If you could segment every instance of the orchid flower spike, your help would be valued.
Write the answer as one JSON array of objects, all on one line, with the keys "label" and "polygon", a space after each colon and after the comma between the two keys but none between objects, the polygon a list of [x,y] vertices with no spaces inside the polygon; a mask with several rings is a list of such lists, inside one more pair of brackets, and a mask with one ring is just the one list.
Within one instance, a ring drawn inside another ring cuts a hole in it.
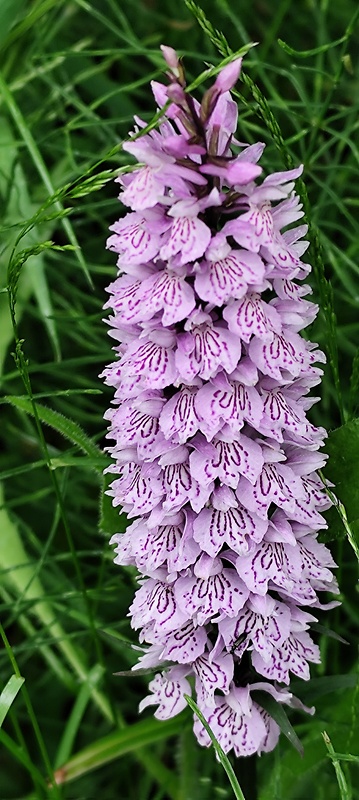
[{"label": "orchid flower spike", "polygon": [[[128,210],[112,227],[107,247],[117,254],[118,276],[109,286],[110,334],[115,341],[115,360],[103,372],[104,381],[114,388],[114,403],[107,413],[114,478],[110,490],[113,502],[129,516],[127,531],[112,536],[116,564],[136,566],[141,580],[130,609],[131,626],[139,631],[142,653],[138,665],[157,671],[139,710],[154,704],[158,719],[168,719],[186,707],[184,695],[192,693],[225,752],[243,756],[273,750],[280,734],[278,725],[256,700],[256,691],[266,692],[282,704],[299,707],[290,690],[291,675],[308,681],[310,664],[319,664],[320,653],[310,631],[317,609],[335,606],[335,600],[322,604],[321,593],[338,593],[332,556],[317,534],[327,526],[322,513],[331,504],[318,473],[326,459],[321,450],[326,431],[310,423],[306,413],[315,400],[307,393],[321,381],[323,353],[300,332],[317,316],[318,308],[307,299],[311,287],[302,283],[312,268],[302,259],[307,247],[302,207],[293,187],[303,167],[262,177],[259,161],[264,144],[241,145],[233,141],[237,125],[237,108],[229,92],[240,74],[241,58],[226,65],[207,94],[207,110],[185,92],[182,67],[172,47],[161,48],[171,72],[171,85],[152,84],[156,100],[167,109],[158,128],[124,145],[141,164],[136,169],[118,179],[122,186],[120,199]],[[193,728],[200,745],[209,746],[209,737],[197,717]]]}]

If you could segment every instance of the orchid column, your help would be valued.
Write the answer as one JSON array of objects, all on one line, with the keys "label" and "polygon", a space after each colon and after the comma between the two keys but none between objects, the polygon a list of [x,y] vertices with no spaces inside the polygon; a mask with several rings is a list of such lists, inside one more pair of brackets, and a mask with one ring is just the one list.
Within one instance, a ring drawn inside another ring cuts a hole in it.
[{"label": "orchid column", "polygon": [[[293,185],[303,168],[259,178],[263,144],[241,145],[233,138],[237,124],[237,107],[228,93],[240,74],[240,58],[224,67],[200,104],[186,92],[182,66],[172,48],[161,48],[169,69],[169,86],[152,83],[154,97],[165,112],[159,128],[123,145],[142,165],[121,179],[120,201],[132,210],[114,224],[107,246],[118,254],[119,277],[110,285],[111,335],[117,340],[116,361],[103,372],[107,383],[115,388],[115,406],[107,412],[116,477],[111,490],[114,505],[122,507],[132,521],[125,533],[113,536],[118,564],[136,566],[142,577],[129,613],[144,649],[138,664],[160,671],[150,684],[151,695],[142,701],[141,708],[156,703],[158,719],[170,718],[187,706],[183,696],[192,692],[224,750],[243,755],[272,750],[278,740],[279,727],[250,695],[257,688],[268,692],[282,703],[298,705],[288,688],[290,673],[307,680],[310,662],[319,663],[319,651],[308,632],[315,608],[323,607],[317,592],[338,592],[331,570],[335,565],[327,548],[316,540],[328,500],[316,471],[326,461],[320,449],[326,432],[308,423],[306,413],[316,399],[307,395],[320,380],[323,354],[298,333],[314,320],[318,307],[304,299],[311,289],[301,283],[311,268],[300,260],[306,249],[306,226],[292,227],[304,215]],[[200,744],[209,745],[208,735],[197,718],[193,726]],[[136,118],[138,132],[145,124]]]}]

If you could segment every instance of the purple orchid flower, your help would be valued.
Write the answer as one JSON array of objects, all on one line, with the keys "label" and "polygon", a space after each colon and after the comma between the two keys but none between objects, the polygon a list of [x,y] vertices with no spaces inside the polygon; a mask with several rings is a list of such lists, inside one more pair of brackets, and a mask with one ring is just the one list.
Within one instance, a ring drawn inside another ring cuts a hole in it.
[{"label": "purple orchid flower", "polygon": [[[194,692],[199,706],[223,748],[240,756],[273,750],[279,737],[278,725],[250,694],[260,689],[289,707],[300,705],[288,689],[291,674],[308,681],[310,663],[320,663],[319,650],[309,633],[315,608],[330,608],[337,602],[321,603],[318,592],[339,592],[331,570],[336,566],[327,548],[318,542],[318,532],[327,526],[321,512],[331,505],[317,471],[326,461],[320,450],[326,431],[310,424],[305,413],[317,399],[307,394],[320,380],[323,354],[299,333],[316,318],[318,307],[306,299],[311,287],[299,283],[311,270],[301,259],[306,249],[306,226],[292,227],[304,215],[293,185],[303,167],[260,178],[263,144],[243,145],[234,140],[238,113],[229,91],[239,77],[241,59],[226,65],[200,103],[187,93],[183,67],[173,48],[163,47],[170,85],[152,84],[157,104],[165,107],[159,128],[123,145],[142,165],[122,178],[120,200],[131,210],[113,226],[107,247],[118,254],[119,277],[109,286],[110,331],[118,358],[103,371],[104,380],[115,389],[114,407],[107,412],[115,477],[110,490],[115,506],[121,505],[132,521],[125,533],[112,536],[118,564],[136,566],[142,578],[130,609],[131,625],[138,631],[143,651],[136,667],[149,667],[158,671],[140,708],[157,705],[156,717],[166,719],[185,709],[184,695]],[[197,717],[193,729],[200,744],[208,746],[211,741]],[[137,119],[138,133],[145,124]]]}]

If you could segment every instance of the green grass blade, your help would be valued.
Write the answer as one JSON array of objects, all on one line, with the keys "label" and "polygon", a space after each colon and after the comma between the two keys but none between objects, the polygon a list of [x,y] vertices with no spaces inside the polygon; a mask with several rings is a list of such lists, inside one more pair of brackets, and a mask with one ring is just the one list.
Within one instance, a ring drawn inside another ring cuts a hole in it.
[{"label": "green grass blade", "polygon": [[1,727],[7,714],[15,699],[25,680],[22,676],[12,675],[8,681],[6,685],[2,691],[0,697],[0,727]]},{"label": "green grass blade", "polygon": [[[47,600],[43,587],[38,577],[34,577],[34,571],[25,550],[17,527],[4,507],[2,487],[0,483],[0,524],[1,536],[0,565],[1,581],[16,590],[17,598],[22,598],[30,603],[32,612],[46,629],[48,633],[57,643],[58,648],[81,682],[88,682],[88,672],[82,657],[74,646],[57,620],[57,616],[55,611]],[[92,695],[93,700],[107,721],[112,721],[112,713],[107,698],[98,689],[94,689]]]},{"label": "green grass blade", "polygon": [[304,753],[304,748],[293,728],[282,705],[277,702],[271,695],[263,691],[253,691],[253,696],[257,703],[266,711],[267,711],[277,724],[284,735],[302,757]]},{"label": "green grass blade", "polygon": [[34,763],[32,758],[25,752],[23,747],[17,744],[4,730],[0,729],[0,742],[12,755],[15,759],[17,761],[25,767],[32,779],[35,785],[39,785],[44,790],[48,793],[48,784],[41,772]]},{"label": "green grass blade", "polygon": [[125,515],[121,513],[121,508],[113,506],[112,501],[112,497],[107,494],[110,485],[114,479],[114,474],[108,473],[103,476],[103,479],[100,502],[100,512],[99,529],[104,533],[111,537],[113,534],[126,530],[127,520]]},{"label": "green grass blade", "polygon": [[54,315],[51,297],[46,277],[44,260],[36,261],[36,264],[32,263],[29,272],[29,277],[32,291],[36,299],[42,320],[47,330],[53,349],[55,358],[58,362],[61,358],[61,353],[58,335],[54,319]]},{"label": "green grass blade", "polygon": [[[36,23],[40,20],[43,15],[47,13],[56,6],[58,7],[62,4],[64,4],[66,0],[42,0],[44,2],[34,3],[32,9],[26,9],[26,13],[19,21],[12,29],[5,39],[3,35],[4,47],[7,47],[20,37]],[[23,7],[27,6],[26,0],[2,0],[2,4]]]},{"label": "green grass blade", "polygon": [[200,720],[210,738],[217,756],[227,775],[233,790],[236,800],[245,800],[244,796],[232,766],[203,715],[195,702],[188,695],[184,695],[186,701],[192,710]]},{"label": "green grass blade", "polygon": [[334,41],[309,50],[298,51],[291,47],[285,42],[279,38],[278,43],[287,54],[301,58],[305,58],[316,55],[321,54],[339,45],[346,41],[346,37],[345,35]]},{"label": "green grass blade", "polygon": [[[55,190],[51,178],[41,154],[26,122],[17,104],[2,75],[0,73],[0,91],[19,132],[22,137],[37,170],[50,196],[55,194]],[[92,280],[71,223],[68,219],[64,218],[61,221],[66,234],[70,243],[75,249],[75,254],[80,266],[84,273],[90,286],[92,287]],[[60,201],[55,201],[54,205],[58,212],[63,213],[64,209]]]},{"label": "green grass blade", "polygon": [[358,677],[354,674],[338,674],[324,677],[313,678],[305,684],[302,682],[295,682],[291,683],[291,689],[295,695],[297,692],[303,700],[308,703],[317,702],[318,699],[326,695],[332,695],[336,692],[357,687]]},{"label": "green grass blade", "polygon": [[[20,674],[19,668],[12,648],[9,642],[3,627],[0,622],[0,634],[10,661],[15,671],[15,676],[21,683],[19,689],[23,688],[22,692],[27,712],[28,718],[32,726],[35,740],[42,758],[48,777],[53,784],[53,771],[44,738],[28,692],[25,683]],[[56,790],[54,796],[60,800],[60,796],[58,790]]]},{"label": "green grass blade", "polygon": [[[36,647],[36,651],[41,653],[49,669],[58,680],[72,693],[76,692],[77,685],[76,681],[62,661],[53,651],[49,645],[42,642],[38,632],[30,620],[28,616],[23,613],[17,616],[17,622],[22,629],[25,635],[25,641],[28,639],[32,641]],[[13,595],[8,592],[3,585],[0,584],[0,592],[5,604],[9,607],[13,607],[15,603]]]},{"label": "green grass blade", "polygon": [[[94,459],[94,463],[98,462],[99,457],[103,461],[103,456],[100,449],[85,433],[77,423],[54,410],[40,404],[36,403],[36,407],[38,416],[41,421],[55,430],[70,441],[91,458]],[[30,415],[34,416],[33,405],[30,399],[24,396],[8,396],[4,397],[4,402],[6,402]]]},{"label": "green grass blade", "polygon": [[58,784],[67,783],[120,757],[129,753],[134,753],[144,747],[152,745],[156,742],[178,734],[182,730],[183,720],[180,716],[165,722],[159,722],[154,719],[150,719],[136,723],[123,730],[115,732],[93,743],[75,755],[55,772],[55,778]]},{"label": "green grass blade", "polygon": [[332,758],[334,755],[336,760],[341,761],[345,761],[354,763],[358,764],[359,762],[359,756],[348,753],[340,753],[334,752],[336,753],[330,753],[329,752],[328,757]]},{"label": "green grass blade", "polygon": [[359,347],[353,359],[352,372],[350,378],[350,385],[349,406],[350,412],[352,417],[359,413]]},{"label": "green grass blade", "polygon": [[[0,273],[5,276],[7,259],[15,242],[17,227],[10,227],[15,219],[29,219],[35,214],[36,205],[31,201],[25,173],[19,160],[19,144],[13,134],[12,127],[4,116],[0,116],[0,195],[8,198],[2,220],[5,226],[9,225],[8,231],[2,237],[0,257]],[[17,301],[18,308],[17,312],[19,317],[28,301],[30,294],[34,292],[38,305],[40,314],[48,333],[56,359],[60,358],[60,349],[58,333],[53,317],[53,309],[47,281],[43,256],[39,253],[37,258],[30,263],[24,265]],[[1,319],[0,334],[0,374],[9,344],[13,338],[13,330],[5,292],[0,298],[0,315]],[[22,237],[23,246],[35,245],[41,237],[36,225]],[[46,235],[50,234],[53,226],[46,225]]]},{"label": "green grass blade", "polygon": [[335,752],[333,746],[329,737],[327,733],[323,731],[322,735],[330,757],[332,761],[333,765],[335,771],[339,789],[340,795],[341,800],[352,800],[352,793],[346,781],[345,776]]},{"label": "green grass blade", "polygon": [[20,12],[26,5],[26,0],[2,0],[0,7],[0,49],[1,49],[9,33],[16,23]]},{"label": "green grass blade", "polygon": [[97,685],[103,674],[103,670],[100,665],[96,665],[88,674],[88,681],[81,687],[67,721],[57,752],[55,760],[55,768],[66,762],[70,757],[74,742],[87,706],[90,700],[93,689]]}]

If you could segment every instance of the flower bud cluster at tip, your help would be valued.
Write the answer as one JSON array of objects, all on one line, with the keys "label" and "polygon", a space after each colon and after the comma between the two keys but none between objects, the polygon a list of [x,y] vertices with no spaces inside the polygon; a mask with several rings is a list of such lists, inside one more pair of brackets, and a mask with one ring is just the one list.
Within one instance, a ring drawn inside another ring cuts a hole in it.
[{"label": "flower bud cluster at tip", "polygon": [[[327,548],[318,541],[318,533],[327,526],[321,512],[331,505],[317,471],[326,463],[321,448],[326,431],[309,423],[306,413],[317,399],[308,394],[321,380],[323,353],[299,333],[315,319],[318,308],[307,299],[311,287],[300,282],[311,272],[304,260],[306,225],[296,224],[304,215],[293,185],[303,168],[263,176],[258,163],[265,145],[239,143],[235,138],[238,109],[229,92],[240,74],[240,58],[225,66],[200,103],[187,93],[183,65],[172,48],[162,47],[170,84],[151,83],[158,107],[168,106],[159,128],[123,145],[142,166],[117,180],[121,185],[120,201],[131,210],[111,227],[108,248],[118,254],[118,278],[109,286],[110,334],[115,340],[116,360],[102,373],[107,384],[114,387],[114,405],[107,413],[114,478],[110,491],[114,506],[121,506],[131,522],[125,533],[112,536],[118,564],[136,566],[142,577],[130,609],[132,628],[138,630],[143,651],[137,666],[158,671],[140,708],[156,704],[155,717],[166,720],[187,706],[183,695],[192,693],[225,752],[232,750],[239,756],[273,750],[279,735],[279,726],[256,701],[256,691],[267,692],[280,703],[300,707],[289,688],[291,674],[308,680],[310,663],[320,663],[319,649],[309,633],[315,609],[332,607],[336,601],[323,602],[322,592],[339,592],[331,569],[336,566]],[[200,744],[211,744],[207,733],[197,717],[193,728]],[[146,125],[138,118],[136,131]]]}]

